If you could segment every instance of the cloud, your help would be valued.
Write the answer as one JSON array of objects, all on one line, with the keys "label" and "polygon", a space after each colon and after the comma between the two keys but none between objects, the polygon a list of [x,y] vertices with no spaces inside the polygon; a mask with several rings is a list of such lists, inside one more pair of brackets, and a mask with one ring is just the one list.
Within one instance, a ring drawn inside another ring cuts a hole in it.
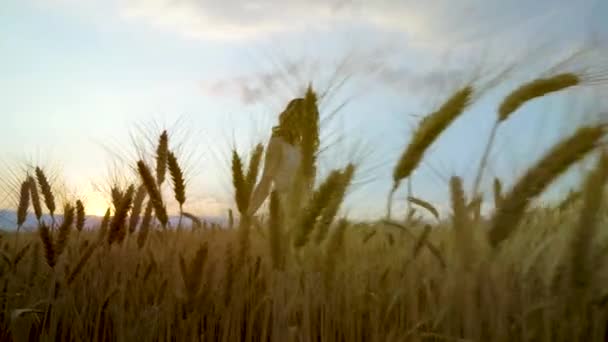
[{"label": "cloud", "polygon": [[[376,0],[372,1],[356,0],[254,0],[250,1],[234,0],[128,0],[121,3],[120,12],[123,17],[143,21],[154,26],[173,31],[190,38],[217,39],[237,39],[257,37],[267,34],[314,29],[333,29],[344,26],[365,26],[384,31],[406,33],[411,39],[423,41],[474,39],[511,30],[531,21],[554,16],[572,19],[553,26],[562,26],[575,21],[580,22],[593,8],[595,0],[583,0],[575,2],[567,0],[540,0],[533,2],[525,0],[497,1],[475,0],[464,0],[456,2],[452,0],[423,1],[403,0]],[[546,26],[547,31],[554,29]]]}]

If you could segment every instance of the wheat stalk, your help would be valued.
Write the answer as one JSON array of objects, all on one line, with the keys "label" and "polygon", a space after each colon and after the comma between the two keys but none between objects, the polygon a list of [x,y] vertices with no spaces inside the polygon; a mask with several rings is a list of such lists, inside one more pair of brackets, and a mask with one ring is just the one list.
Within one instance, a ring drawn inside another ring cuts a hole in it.
[{"label": "wheat stalk", "polygon": [[233,229],[234,227],[234,214],[232,209],[228,209],[228,227],[229,229]]},{"label": "wheat stalk", "polygon": [[225,265],[224,270],[225,268],[224,285],[224,302],[227,307],[232,299],[232,294],[234,283],[234,276],[236,272],[233,253],[233,249],[231,244],[228,244],[226,248]]},{"label": "wheat stalk", "polygon": [[581,191],[577,191],[571,190],[566,197],[562,200],[558,206],[558,211],[563,211],[567,209],[568,208],[579,199],[581,198],[582,193]]},{"label": "wheat stalk", "polygon": [[348,221],[342,218],[338,223],[333,233],[329,239],[327,244],[325,266],[325,283],[328,287],[330,283],[335,277],[335,271],[337,260],[341,259],[344,249],[345,232],[348,227]]},{"label": "wheat stalk", "polygon": [[192,221],[192,226],[193,230],[199,230],[203,228],[204,224],[202,220],[197,216],[191,213],[185,212],[184,211],[183,216],[187,218]]},{"label": "wheat stalk", "polygon": [[92,255],[96,249],[98,245],[96,244],[90,244],[92,245],[88,246],[84,253],[79,259],[76,265],[75,266],[66,278],[66,282],[68,286],[73,283],[73,282],[81,271],[82,271],[85,265]]},{"label": "wheat stalk", "polygon": [[204,273],[204,269],[208,256],[208,244],[205,242],[200,245],[195,256],[191,261],[189,267],[186,267],[183,257],[180,254],[180,270],[188,298],[191,303],[199,294],[201,286],[202,274]]},{"label": "wheat stalk", "polygon": [[429,225],[425,225],[425,227],[422,233],[421,233],[416,241],[412,254],[412,259],[414,259],[419,255],[420,251],[422,248],[426,243],[430,234],[432,227]]}]

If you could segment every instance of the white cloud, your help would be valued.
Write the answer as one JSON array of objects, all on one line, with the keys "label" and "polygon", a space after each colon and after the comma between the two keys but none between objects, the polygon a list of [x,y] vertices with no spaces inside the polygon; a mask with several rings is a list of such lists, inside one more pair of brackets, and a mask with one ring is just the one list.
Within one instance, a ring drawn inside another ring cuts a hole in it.
[{"label": "white cloud", "polygon": [[[539,0],[535,2],[524,0],[500,1],[478,0],[462,0],[457,2],[450,0],[422,1],[402,0],[376,0],[372,1],[356,0],[261,0],[253,1],[231,0],[127,0],[120,3],[120,14],[126,18],[143,21],[149,24],[176,32],[190,38],[221,39],[235,39],[257,37],[264,34],[324,28],[335,28],[345,24],[364,26],[386,31],[406,33],[411,39],[430,42],[437,40],[456,40],[477,38],[516,29],[527,23],[552,17],[569,18],[555,27],[582,22],[593,7],[594,0],[571,1],[567,0]],[[556,29],[547,27],[546,32]]]}]

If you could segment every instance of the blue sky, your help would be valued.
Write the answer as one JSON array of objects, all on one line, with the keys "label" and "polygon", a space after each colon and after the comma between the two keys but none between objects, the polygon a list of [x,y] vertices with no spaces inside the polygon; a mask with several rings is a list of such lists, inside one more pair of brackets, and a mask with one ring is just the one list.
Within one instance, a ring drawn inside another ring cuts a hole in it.
[{"label": "blue sky", "polygon": [[[478,74],[487,79],[515,63],[515,67],[494,90],[488,91],[440,139],[414,177],[415,194],[446,208],[448,177],[454,174],[471,180],[501,97],[522,81],[533,79],[580,46],[593,41],[602,49],[608,40],[608,4],[600,0],[485,1],[480,0],[450,1],[297,1],[111,0],[5,0],[0,9],[0,129],[0,160],[6,171],[24,162],[39,163],[55,172],[57,185],[66,184],[66,194],[84,198],[92,213],[101,213],[107,204],[106,195],[95,189],[107,179],[112,165],[129,170],[108,151],[133,157],[129,138],[140,127],[167,127],[174,133],[174,144],[183,144],[183,157],[188,163],[191,211],[209,215],[223,214],[231,205],[227,155],[233,143],[244,153],[258,141],[265,141],[280,109],[310,81],[323,92],[335,79],[349,78],[321,107],[325,115],[348,99],[348,103],[322,132],[328,149],[321,157],[322,173],[354,159],[361,163],[359,177],[345,209],[353,216],[366,217],[382,214],[390,185],[392,168],[419,117],[434,110],[449,94]],[[572,131],[577,124],[602,119],[596,115],[607,108],[600,98],[606,87],[581,87],[529,104],[501,128],[489,174],[499,176],[508,184],[559,137]],[[600,52],[558,70],[577,71],[586,66],[608,67]]]}]

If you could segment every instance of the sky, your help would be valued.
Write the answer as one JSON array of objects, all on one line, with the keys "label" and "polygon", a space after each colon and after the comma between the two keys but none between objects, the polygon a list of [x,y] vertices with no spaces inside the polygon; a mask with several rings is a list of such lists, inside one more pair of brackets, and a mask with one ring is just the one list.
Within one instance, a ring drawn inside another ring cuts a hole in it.
[{"label": "sky", "polygon": [[[109,203],[106,186],[119,175],[130,175],[137,155],[134,145],[167,128],[188,172],[188,210],[199,214],[221,216],[232,206],[228,155],[234,146],[245,156],[257,142],[266,142],[280,110],[310,82],[321,95],[321,115],[328,118],[322,132],[321,175],[355,160],[359,170],[344,209],[348,215],[365,219],[383,214],[392,180],[392,169],[420,118],[433,111],[457,88],[472,82],[479,94],[464,115],[434,144],[412,179],[415,195],[447,209],[449,176],[460,175],[469,186],[502,97],[521,83],[557,72],[583,72],[590,77],[607,70],[608,2],[600,0],[571,0],[505,1],[471,0],[400,1],[394,0],[360,1],[296,0],[291,1],[125,0],[3,0],[0,12],[0,190],[7,192],[25,165],[40,165],[50,172],[55,186],[62,189],[64,199],[83,198],[90,214],[103,214]],[[501,128],[491,159],[485,188],[496,175],[508,186],[554,142],[583,123],[600,120],[607,107],[605,85],[589,84],[529,103]],[[557,64],[582,46],[594,46],[592,51],[566,64]],[[13,207],[13,197],[0,194],[0,207]],[[403,190],[397,195],[396,213],[405,208]],[[558,193],[575,184],[575,177],[566,178]]]}]

